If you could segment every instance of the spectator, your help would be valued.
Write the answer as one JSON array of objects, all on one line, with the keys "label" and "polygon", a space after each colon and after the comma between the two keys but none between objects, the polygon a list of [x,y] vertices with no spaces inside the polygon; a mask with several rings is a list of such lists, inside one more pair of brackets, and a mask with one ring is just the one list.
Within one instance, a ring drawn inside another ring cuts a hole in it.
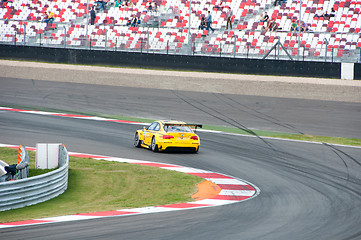
[{"label": "spectator", "polygon": [[300,28],[301,32],[305,32],[309,30],[307,24],[302,20],[300,24]]},{"label": "spectator", "polygon": [[212,16],[210,12],[211,11],[208,11],[208,15],[206,19],[206,23],[207,25],[206,30],[207,30],[211,29],[213,33],[214,31],[215,30],[211,27],[212,21]]},{"label": "spectator", "polygon": [[269,17],[267,13],[266,11],[263,17],[263,13],[262,16],[261,14],[262,18],[260,21],[261,22],[268,22],[269,18]]},{"label": "spectator", "polygon": [[274,18],[271,22],[269,30],[273,32],[277,30],[278,29],[278,25],[275,21],[275,20]]},{"label": "spectator", "polygon": [[130,26],[132,23],[132,19],[128,19],[126,26]]},{"label": "spectator", "polygon": [[205,19],[206,18],[202,17],[200,24],[198,28],[200,30],[204,30],[206,28],[206,24]]},{"label": "spectator", "polygon": [[152,3],[150,2],[148,7],[148,11],[151,12],[153,11]]},{"label": "spectator", "polygon": [[291,33],[293,31],[299,31],[298,25],[296,21],[294,20],[292,20],[291,29],[290,28]]},{"label": "spectator", "polygon": [[[279,5],[281,5],[283,3],[286,3],[286,0],[282,0],[278,0]],[[282,1],[282,3],[281,2]]]},{"label": "spectator", "polygon": [[327,13],[323,16],[327,17],[331,18],[329,17],[335,17],[335,12],[334,8],[331,8],[331,12],[329,14]]},{"label": "spectator", "polygon": [[226,30],[228,30],[228,25],[230,25],[230,29],[232,29],[232,24],[233,12],[231,8],[232,7],[230,7],[227,14],[227,19]]},{"label": "spectator", "polygon": [[224,2],[222,0],[221,3],[218,5],[214,6],[214,8],[216,8],[218,10],[223,10],[224,6],[223,7]]},{"label": "spectator", "polygon": [[267,32],[271,27],[271,21],[272,20],[268,19],[266,25],[265,24],[262,28],[263,32]]},{"label": "spectator", "polygon": [[100,9],[105,10],[106,4],[107,6],[107,1],[105,0],[99,0],[95,2],[97,5],[97,10],[102,10]]},{"label": "spectator", "polygon": [[115,3],[115,8],[119,7],[120,8],[122,4],[122,1],[120,0],[116,0]]},{"label": "spectator", "polygon": [[46,22],[48,24],[52,24],[54,20],[55,15],[54,14],[54,13],[49,11],[46,15],[47,15],[46,19],[43,21]]},{"label": "spectator", "polygon": [[0,178],[0,182],[10,181],[10,180],[14,179],[14,177],[16,174],[16,168],[17,164],[11,164],[13,165],[5,166],[4,169],[6,173],[7,174],[3,174]]},{"label": "spectator", "polygon": [[132,22],[131,25],[132,27],[136,27],[137,25],[137,17],[134,17]]},{"label": "spectator", "polygon": [[91,17],[90,21],[91,25],[94,25],[95,21],[96,15],[94,8],[94,6],[92,6],[90,13],[90,17]]},{"label": "spectator", "polygon": [[317,11],[314,17],[314,18],[319,17],[324,17],[325,13],[323,9],[323,7],[321,7],[320,10]]}]

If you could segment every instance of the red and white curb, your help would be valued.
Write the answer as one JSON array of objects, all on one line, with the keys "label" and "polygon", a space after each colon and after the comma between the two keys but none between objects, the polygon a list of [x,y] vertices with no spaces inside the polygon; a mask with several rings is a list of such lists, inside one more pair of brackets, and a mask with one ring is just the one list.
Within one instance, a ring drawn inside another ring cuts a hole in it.
[{"label": "red and white curb", "polygon": [[[98,155],[79,153],[69,152],[69,155],[78,157],[91,158],[98,160],[102,159],[103,160],[142,165],[157,167],[168,170],[171,170],[185,173],[201,177],[218,185],[221,189],[220,193],[214,197],[197,201],[175,204],[129,209],[125,209],[110,211],[87,213],[36,219],[24,221],[0,223],[0,228],[5,228],[41,224],[53,223],[101,218],[107,217],[124,216],[153,213],[192,209],[218,206],[240,202],[256,197],[261,191],[255,186],[247,182],[224,174],[193,168],[170,164],[122,158]],[[5,147],[16,148],[19,146],[12,145],[0,144],[0,147]],[[25,149],[33,151],[37,149],[28,147]]]},{"label": "red and white curb", "polygon": [[150,125],[147,123],[139,123],[141,122],[123,120],[113,119],[98,117],[82,115],[72,114],[61,113],[49,112],[33,110],[15,109],[16,108],[2,107],[0,105],[0,111],[6,111],[17,112],[33,114],[42,115],[54,116],[63,117],[73,118],[82,119],[93,120],[111,122],[125,123],[132,124],[139,124]]}]

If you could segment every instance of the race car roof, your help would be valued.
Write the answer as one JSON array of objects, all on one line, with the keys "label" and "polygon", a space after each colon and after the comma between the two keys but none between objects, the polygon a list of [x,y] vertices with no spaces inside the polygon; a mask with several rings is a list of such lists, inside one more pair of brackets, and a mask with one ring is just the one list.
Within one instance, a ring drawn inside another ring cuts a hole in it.
[{"label": "race car roof", "polygon": [[158,120],[163,124],[168,124],[166,125],[175,124],[186,124],[186,123],[182,121],[172,120]]}]

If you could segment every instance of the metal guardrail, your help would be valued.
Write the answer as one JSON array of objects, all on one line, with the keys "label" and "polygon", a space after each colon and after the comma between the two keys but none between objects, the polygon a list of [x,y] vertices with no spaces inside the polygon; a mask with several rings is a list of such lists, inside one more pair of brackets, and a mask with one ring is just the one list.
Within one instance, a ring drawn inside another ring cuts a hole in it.
[{"label": "metal guardrail", "polygon": [[49,200],[63,193],[67,189],[68,181],[68,172],[69,160],[67,151],[64,146],[59,146],[59,168],[55,170],[48,173],[24,179],[1,183],[0,184],[0,211],[2,211],[19,208],[35,204]]}]

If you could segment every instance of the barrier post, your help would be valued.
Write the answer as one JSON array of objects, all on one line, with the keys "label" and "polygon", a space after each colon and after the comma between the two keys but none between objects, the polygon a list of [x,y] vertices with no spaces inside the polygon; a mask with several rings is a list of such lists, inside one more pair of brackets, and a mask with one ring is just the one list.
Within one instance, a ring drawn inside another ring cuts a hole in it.
[{"label": "barrier post", "polygon": [[24,29],[24,47],[26,44],[26,25],[24,21],[23,25]]}]

